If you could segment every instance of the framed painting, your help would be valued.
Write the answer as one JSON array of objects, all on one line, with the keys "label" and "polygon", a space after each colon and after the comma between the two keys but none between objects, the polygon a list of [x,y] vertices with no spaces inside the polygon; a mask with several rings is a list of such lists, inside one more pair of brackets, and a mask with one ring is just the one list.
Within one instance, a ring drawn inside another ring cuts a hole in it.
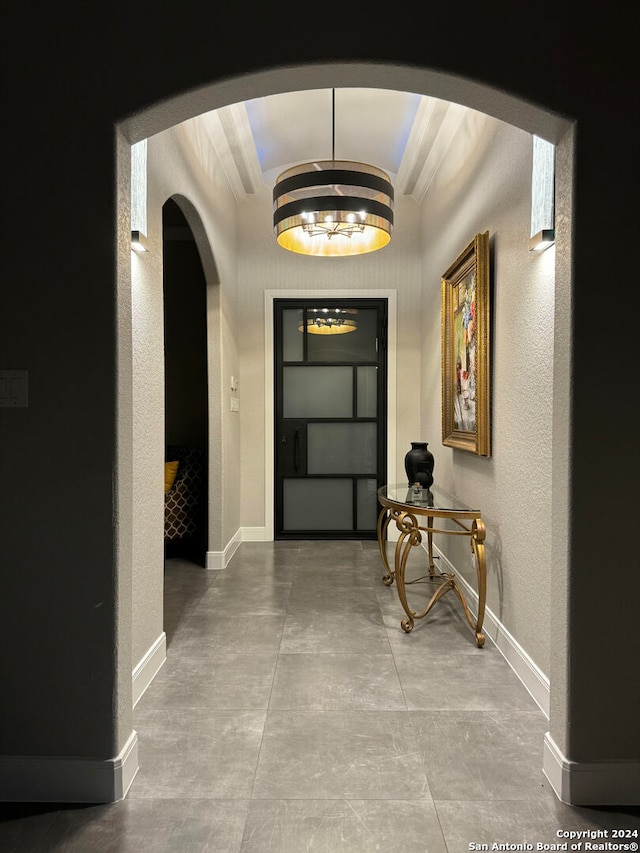
[{"label": "framed painting", "polygon": [[489,256],[489,231],[476,236],[442,276],[442,303],[441,326],[442,348],[442,443],[447,446],[490,457],[490,379],[489,375],[490,355]]}]

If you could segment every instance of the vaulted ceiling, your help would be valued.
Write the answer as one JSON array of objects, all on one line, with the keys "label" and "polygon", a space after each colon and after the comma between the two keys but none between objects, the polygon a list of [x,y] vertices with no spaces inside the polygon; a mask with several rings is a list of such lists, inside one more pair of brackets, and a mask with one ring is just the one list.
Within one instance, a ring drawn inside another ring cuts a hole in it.
[{"label": "vaulted ceiling", "polygon": [[207,170],[210,148],[214,149],[224,169],[236,199],[255,193],[262,184],[273,185],[279,173],[292,165],[320,159],[345,159],[365,162],[383,169],[389,174],[397,193],[408,195],[421,202],[465,115],[471,112],[468,108],[442,100],[411,93],[379,89],[349,88],[335,90],[335,109],[332,89],[320,89],[274,95],[227,106],[192,119],[187,124],[203,167]]}]

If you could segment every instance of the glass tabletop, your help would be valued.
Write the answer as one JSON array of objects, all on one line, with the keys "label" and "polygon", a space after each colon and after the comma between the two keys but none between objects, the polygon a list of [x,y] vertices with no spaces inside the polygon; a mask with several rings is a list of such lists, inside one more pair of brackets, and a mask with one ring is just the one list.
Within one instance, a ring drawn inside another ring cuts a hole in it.
[{"label": "glass tabletop", "polygon": [[394,502],[422,509],[433,509],[437,511],[470,512],[480,514],[480,510],[465,503],[455,496],[436,485],[432,485],[429,489],[422,489],[417,493],[405,483],[384,485],[378,491],[379,496]]}]

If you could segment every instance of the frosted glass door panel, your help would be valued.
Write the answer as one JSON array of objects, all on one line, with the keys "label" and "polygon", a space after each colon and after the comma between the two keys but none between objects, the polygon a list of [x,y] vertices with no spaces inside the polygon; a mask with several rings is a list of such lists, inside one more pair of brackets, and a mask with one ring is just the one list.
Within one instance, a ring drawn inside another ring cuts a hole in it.
[{"label": "frosted glass door panel", "polygon": [[309,366],[283,366],[283,418],[333,418],[353,416],[353,372],[350,366],[313,367]]},{"label": "frosted glass door panel", "polygon": [[358,479],[357,484],[357,529],[364,530],[375,528],[377,524],[378,512],[379,508],[377,498],[377,481],[374,479]]},{"label": "frosted glass door panel", "polygon": [[377,413],[377,368],[374,366],[362,366],[357,368],[357,417],[376,417]]},{"label": "frosted glass door panel", "polygon": [[307,478],[301,479],[283,479],[283,525],[285,531],[306,530],[351,530],[353,522],[353,493],[351,480]]},{"label": "frosted glass door panel", "polygon": [[307,462],[309,474],[375,474],[377,459],[377,425],[373,423],[309,423],[307,429]]},{"label": "frosted glass door panel", "polygon": [[304,338],[301,328],[303,321],[303,314],[302,309],[286,309],[282,311],[282,337],[283,361],[303,361],[303,344]]}]

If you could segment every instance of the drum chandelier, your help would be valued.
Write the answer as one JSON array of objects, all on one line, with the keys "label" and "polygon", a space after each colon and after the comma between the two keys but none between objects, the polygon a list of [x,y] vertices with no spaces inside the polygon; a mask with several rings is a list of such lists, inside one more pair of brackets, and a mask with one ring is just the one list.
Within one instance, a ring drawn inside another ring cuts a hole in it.
[{"label": "drum chandelier", "polygon": [[305,163],[288,169],[278,176],[273,192],[273,224],[278,245],[290,251],[307,255],[325,257],[341,257],[362,254],[384,248],[390,241],[393,224],[394,189],[388,176],[382,169],[363,163],[335,159],[335,88],[332,92],[332,159]]}]

